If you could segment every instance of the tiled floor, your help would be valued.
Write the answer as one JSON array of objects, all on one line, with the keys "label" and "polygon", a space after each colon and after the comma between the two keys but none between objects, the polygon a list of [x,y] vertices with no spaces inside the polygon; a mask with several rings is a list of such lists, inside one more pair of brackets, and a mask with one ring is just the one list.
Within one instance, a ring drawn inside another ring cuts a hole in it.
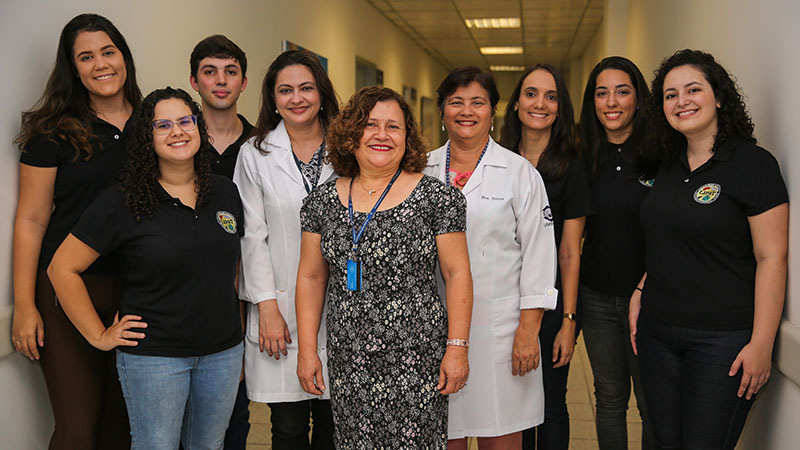
[{"label": "tiled floor", "polygon": [[[595,411],[595,406],[591,368],[583,344],[583,340],[581,335],[570,370],[568,385],[567,401],[571,420],[571,431],[570,450],[592,450],[598,448],[594,423]],[[271,438],[269,420],[269,409],[265,404],[251,403],[251,430],[248,437],[248,450],[271,450]],[[628,411],[628,423],[629,449],[634,450],[640,448],[641,425],[639,421],[634,399],[632,399]],[[476,442],[471,442],[469,450],[477,450]]]}]

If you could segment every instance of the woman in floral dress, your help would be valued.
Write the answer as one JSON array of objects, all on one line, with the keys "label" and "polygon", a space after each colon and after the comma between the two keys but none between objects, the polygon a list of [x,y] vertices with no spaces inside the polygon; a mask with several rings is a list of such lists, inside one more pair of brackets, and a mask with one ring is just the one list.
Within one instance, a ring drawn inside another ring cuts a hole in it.
[{"label": "woman in floral dress", "polygon": [[[323,384],[321,363],[317,355],[317,333],[327,292],[328,366],[337,448],[446,448],[447,438],[447,396],[463,388],[469,373],[467,353],[472,301],[472,285],[465,235],[465,199],[459,191],[421,173],[428,158],[410,109],[400,95],[390,89],[373,87],[359,90],[332,124],[328,133],[329,159],[342,178],[320,186],[308,196],[301,211],[302,239],[296,298],[298,329],[298,376],[305,391],[319,395],[328,387]],[[438,260],[447,286],[446,309],[437,294],[435,271]]]}]

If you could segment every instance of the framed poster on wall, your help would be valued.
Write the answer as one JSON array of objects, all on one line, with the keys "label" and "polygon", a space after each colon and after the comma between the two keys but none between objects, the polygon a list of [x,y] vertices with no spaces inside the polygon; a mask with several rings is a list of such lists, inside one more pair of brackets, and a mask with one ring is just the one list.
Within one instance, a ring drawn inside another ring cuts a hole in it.
[{"label": "framed poster on wall", "polygon": [[325,57],[305,47],[299,45],[288,40],[282,40],[282,52],[290,50],[305,50],[310,52],[317,56],[326,72],[328,72],[328,59]]}]

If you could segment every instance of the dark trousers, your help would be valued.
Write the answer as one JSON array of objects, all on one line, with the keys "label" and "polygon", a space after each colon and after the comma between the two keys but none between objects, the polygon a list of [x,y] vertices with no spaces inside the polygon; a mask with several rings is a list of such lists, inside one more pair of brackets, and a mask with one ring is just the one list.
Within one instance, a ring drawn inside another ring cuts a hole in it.
[{"label": "dark trousers", "polygon": [[[277,450],[323,450],[334,449],[333,436],[334,426],[330,400],[312,399],[294,402],[268,403],[271,413],[272,435],[272,449]],[[312,430],[309,425],[309,418],[313,423],[313,432],[309,443],[309,434]]]},{"label": "dark trousers", "polygon": [[[569,446],[570,427],[569,418],[566,402],[567,382],[569,371],[569,364],[558,368],[553,368],[553,345],[557,334],[561,327],[563,318],[563,300],[559,294],[556,310],[546,311],[543,317],[539,336],[540,342],[540,357],[542,370],[545,404],[545,416],[544,423],[535,428],[524,430],[522,448],[528,450],[536,449],[543,450],[567,450]],[[576,339],[580,329],[580,324],[576,328]]]},{"label": "dark trousers", "polygon": [[746,400],[737,396],[742,370],[732,377],[727,374],[739,351],[750,341],[751,329],[726,331],[696,329],[670,325],[642,318],[638,325],[638,337],[639,363],[643,385],[656,442],[660,448],[689,450],[702,449],[734,449],[754,399]]},{"label": "dark trousers", "polygon": [[[49,450],[113,450],[130,448],[130,432],[127,413],[115,365],[115,352],[103,352],[91,346],[76,329],[58,304],[54,291],[44,271],[40,271],[37,278],[36,293],[36,305],[42,317],[45,333],[45,345],[40,350],[40,361],[54,414],[55,428],[49,444]],[[121,296],[121,280],[119,276],[84,274],[83,278],[92,301],[104,324],[110,325],[118,309]]]},{"label": "dark trousers", "polygon": [[628,448],[628,438],[626,414],[631,393],[631,380],[642,422],[642,448],[648,450],[654,449],[655,445],[640,378],[638,364],[631,345],[628,317],[630,298],[610,295],[582,286],[579,292],[579,300],[585,344],[593,374],[596,402],[596,427],[599,450],[624,450]]},{"label": "dark trousers", "polygon": [[246,442],[250,427],[249,418],[249,401],[247,396],[245,380],[242,380],[239,385],[233,411],[225,437],[224,444],[224,450],[246,450]]}]

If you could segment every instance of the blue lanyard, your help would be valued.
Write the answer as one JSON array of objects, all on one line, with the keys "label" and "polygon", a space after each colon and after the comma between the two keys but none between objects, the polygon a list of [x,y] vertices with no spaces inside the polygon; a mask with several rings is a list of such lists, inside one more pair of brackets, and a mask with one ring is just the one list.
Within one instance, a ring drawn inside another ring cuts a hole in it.
[{"label": "blue lanyard", "polygon": [[[302,170],[302,166],[301,162],[294,152],[294,151],[290,150],[294,158],[297,167],[300,173],[303,184],[307,194],[309,194],[312,190]],[[326,145],[324,139],[321,145],[312,157],[312,159],[308,164],[314,163],[314,160],[321,159],[323,153],[318,150]]]},{"label": "blue lanyard", "polygon": [[[450,144],[449,140],[447,144],[446,155],[446,169],[445,176],[446,180],[446,185],[450,186],[450,178],[449,174],[450,170],[449,171],[450,163]],[[488,139],[486,144],[476,164],[474,171],[482,159],[488,148],[488,146],[492,139]]]},{"label": "blue lanyard", "polygon": [[354,213],[352,201],[352,189],[354,178],[351,179],[349,192],[348,195],[348,210],[350,223],[351,223],[353,243],[352,249],[354,254],[357,253],[358,244],[369,222],[394,183],[402,171],[402,167],[398,169],[368,215],[357,234],[355,228]]}]

